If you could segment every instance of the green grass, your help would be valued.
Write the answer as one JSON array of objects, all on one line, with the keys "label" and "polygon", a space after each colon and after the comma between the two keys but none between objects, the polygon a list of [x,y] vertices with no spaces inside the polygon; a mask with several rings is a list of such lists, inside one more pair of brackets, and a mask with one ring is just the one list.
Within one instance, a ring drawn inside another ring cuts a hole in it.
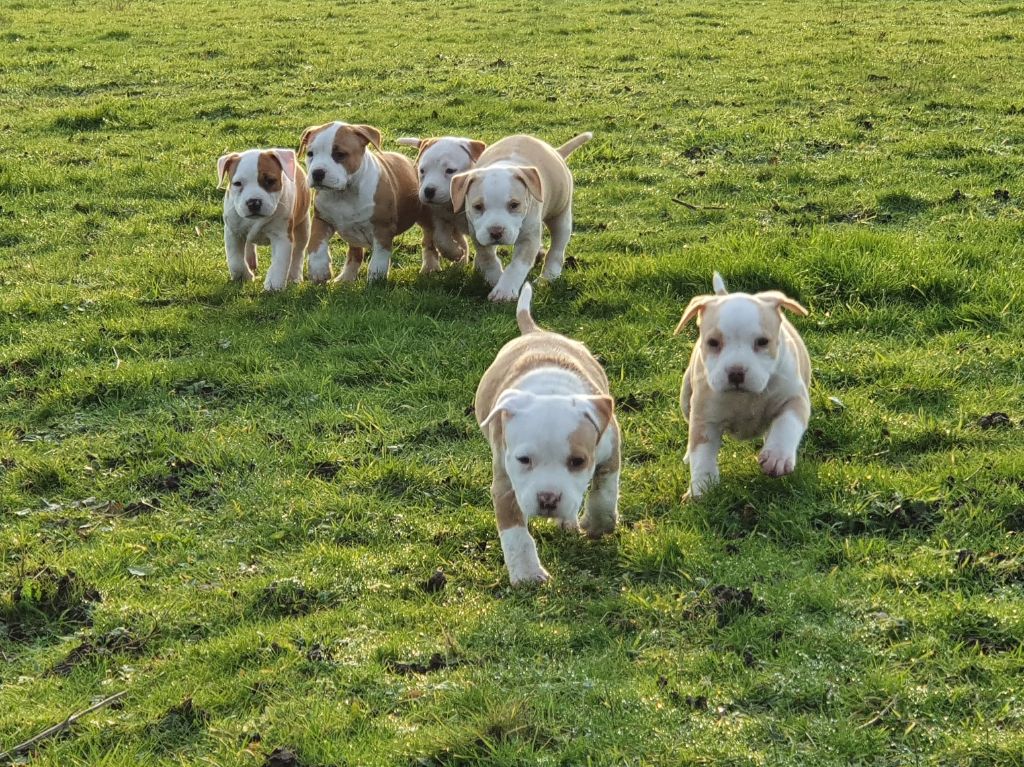
[{"label": "green grass", "polygon": [[[0,631],[0,751],[108,693],[128,689],[122,708],[102,710],[34,752],[32,765],[260,765],[275,747],[289,746],[303,765],[1024,765],[1024,490],[1022,246],[1024,183],[1024,5],[1004,2],[560,2],[477,3],[121,2],[33,0],[0,5]],[[578,185],[572,271],[537,293],[534,315],[546,326],[585,340],[608,368],[624,431],[623,524],[614,537],[593,543],[535,525],[541,556],[555,580],[541,589],[510,590],[489,506],[489,449],[466,410],[483,369],[515,329],[510,307],[489,305],[481,279],[460,270],[420,279],[415,233],[403,236],[388,286],[303,286],[272,297],[225,281],[216,156],[258,145],[295,146],[303,127],[335,118],[377,124],[391,143],[398,135],[465,134],[488,141],[526,130],[557,144],[586,129],[596,138],[570,159]],[[798,323],[815,362],[814,413],[795,476],[776,482],[758,475],[754,444],[728,443],[722,453],[723,485],[698,504],[683,505],[685,429],[675,399],[693,335],[670,335],[687,299],[708,289],[713,268],[735,289],[783,288],[813,311]],[[438,566],[449,576],[446,589],[430,595],[421,586]],[[983,430],[979,417],[1005,410],[1013,424]]]}]

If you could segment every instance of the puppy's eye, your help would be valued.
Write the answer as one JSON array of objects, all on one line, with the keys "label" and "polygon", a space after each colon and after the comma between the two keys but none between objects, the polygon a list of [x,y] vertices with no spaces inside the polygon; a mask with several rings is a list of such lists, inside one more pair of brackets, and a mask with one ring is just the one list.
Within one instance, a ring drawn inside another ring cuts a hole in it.
[{"label": "puppy's eye", "polygon": [[419,170],[419,174],[421,177],[425,176],[425,169],[421,168]]},{"label": "puppy's eye", "polygon": [[456,169],[451,168],[447,168],[444,172],[446,176],[450,176],[455,174],[457,172]]},{"label": "puppy's eye", "polygon": [[529,466],[531,462],[530,456],[517,456],[517,460],[520,464],[525,466]]},{"label": "puppy's eye", "polygon": [[242,183],[240,181],[236,181],[232,183],[232,186],[236,188],[240,188],[242,187]]},{"label": "puppy's eye", "polygon": [[707,345],[711,348],[716,349],[720,347],[720,343],[718,339],[713,338],[709,338],[707,341]]},{"label": "puppy's eye", "polygon": [[586,465],[586,458],[583,456],[571,456],[568,461],[568,467],[572,470],[578,470],[582,468]]},{"label": "puppy's eye", "polygon": [[314,154],[315,153],[311,150],[308,150],[307,153],[307,158],[312,158]]},{"label": "puppy's eye", "polygon": [[266,187],[273,187],[276,183],[276,179],[269,177],[263,177],[263,185]]},{"label": "puppy's eye", "polygon": [[762,348],[769,346],[769,339],[766,337],[758,337],[755,342],[757,347]]},{"label": "puppy's eye", "polygon": [[520,206],[520,202],[514,200],[509,202],[509,209],[512,210],[517,210]]},{"label": "puppy's eye", "polygon": [[344,161],[348,156],[348,152],[336,151],[332,153],[332,158],[335,162],[340,163]]},{"label": "puppy's eye", "polygon": [[481,203],[477,203],[473,205],[473,209],[478,212],[483,212],[485,206]]}]

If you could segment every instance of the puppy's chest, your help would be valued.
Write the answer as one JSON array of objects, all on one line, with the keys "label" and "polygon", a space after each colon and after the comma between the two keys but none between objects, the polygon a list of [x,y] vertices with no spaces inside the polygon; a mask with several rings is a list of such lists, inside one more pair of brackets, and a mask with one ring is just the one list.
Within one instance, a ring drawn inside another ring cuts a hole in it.
[{"label": "puppy's chest", "polygon": [[756,396],[737,394],[725,394],[713,406],[712,420],[720,424],[728,434],[740,439],[752,439],[765,433],[781,408],[782,402],[771,396]]},{"label": "puppy's chest", "polygon": [[317,193],[315,204],[318,215],[330,224],[342,238],[352,245],[363,247],[373,247],[373,220],[376,209],[374,197],[375,190],[361,189],[339,193],[322,191]]},{"label": "puppy's chest", "polygon": [[[270,243],[270,235],[282,231],[282,219],[280,215],[280,207],[271,217],[255,218],[248,218],[239,216],[232,206],[225,206],[224,219],[226,228],[237,236],[243,238],[248,243],[259,245],[265,245]],[[288,235],[287,227],[283,227],[285,235]]]}]

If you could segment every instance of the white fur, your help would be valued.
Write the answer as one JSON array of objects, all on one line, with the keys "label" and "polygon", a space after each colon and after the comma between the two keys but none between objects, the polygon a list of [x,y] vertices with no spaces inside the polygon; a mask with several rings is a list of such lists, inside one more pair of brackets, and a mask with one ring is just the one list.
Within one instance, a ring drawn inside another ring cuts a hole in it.
[{"label": "white fur", "polygon": [[757,339],[762,335],[759,306],[754,300],[740,293],[731,297],[722,304],[717,327],[722,339],[722,344],[718,353],[709,353],[707,346],[703,350],[708,382],[714,391],[723,392],[736,388],[729,380],[729,372],[740,371],[745,375],[741,389],[757,394],[763,391],[777,368],[781,360],[770,355],[766,349],[759,349],[756,344]]},{"label": "white fur", "polygon": [[[417,171],[419,179],[419,200],[429,207],[434,226],[433,243],[439,254],[452,261],[462,262],[467,259],[466,245],[464,237],[470,232],[464,211],[456,213],[452,209],[450,189],[452,176],[470,169],[473,164],[468,138],[450,137],[437,138],[417,159]],[[424,263],[423,272],[435,271],[440,268],[440,263]],[[429,197],[425,190],[429,190],[433,193]]]},{"label": "white fur", "polygon": [[526,527],[518,526],[501,531],[499,535],[503,553],[509,574],[511,585],[517,585],[523,583],[538,583],[547,581],[550,576],[541,564],[537,552],[536,545]]}]

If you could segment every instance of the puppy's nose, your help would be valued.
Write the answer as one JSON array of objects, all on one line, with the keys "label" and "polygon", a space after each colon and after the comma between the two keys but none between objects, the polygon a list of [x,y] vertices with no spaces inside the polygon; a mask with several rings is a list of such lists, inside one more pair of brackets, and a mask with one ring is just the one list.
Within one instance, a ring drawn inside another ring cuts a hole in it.
[{"label": "puppy's nose", "polygon": [[423,192],[424,196],[428,199],[433,199],[436,193],[436,188],[432,186],[427,186],[429,187],[424,187]]},{"label": "puppy's nose", "polygon": [[741,368],[732,368],[728,370],[728,379],[729,383],[738,386],[743,384],[745,379],[745,370]]},{"label": "puppy's nose", "polygon": [[322,169],[317,169],[312,172],[312,178],[315,184],[321,184],[325,177],[325,171]]},{"label": "puppy's nose", "polygon": [[561,498],[561,493],[556,493],[548,491],[538,492],[537,497],[538,504],[541,510],[549,512],[552,512],[556,510]]},{"label": "puppy's nose", "polygon": [[488,229],[488,233],[489,233],[493,241],[499,241],[503,238],[505,230],[503,226],[493,226]]},{"label": "puppy's nose", "polygon": [[257,213],[261,210],[262,204],[262,200],[255,198],[251,198],[246,201],[247,209],[252,213]]}]

